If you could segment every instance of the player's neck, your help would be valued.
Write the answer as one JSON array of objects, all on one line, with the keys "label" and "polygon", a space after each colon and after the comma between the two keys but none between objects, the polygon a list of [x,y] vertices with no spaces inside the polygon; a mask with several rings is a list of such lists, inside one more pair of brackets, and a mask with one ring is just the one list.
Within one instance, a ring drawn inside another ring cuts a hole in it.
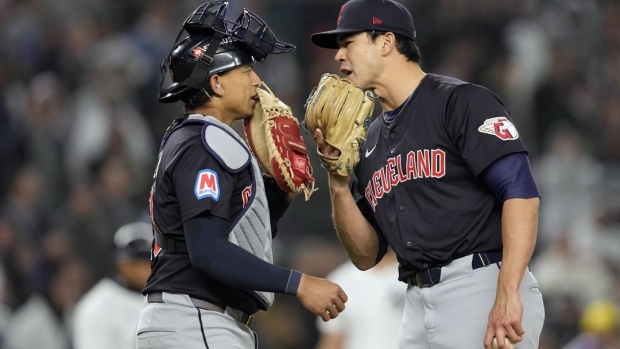
[{"label": "player's neck", "polygon": [[401,105],[413,94],[420,84],[422,80],[426,75],[420,68],[418,64],[409,62],[409,64],[403,65],[398,65],[397,69],[390,69],[390,71],[383,80],[387,82],[381,88],[377,88],[375,92],[379,97],[380,103],[385,111],[390,111],[396,109]]},{"label": "player's neck", "polygon": [[207,116],[211,116],[215,118],[226,125],[231,126],[236,119],[229,116],[218,108],[215,108],[206,106],[202,106],[193,110],[190,114],[194,113],[203,115]]}]

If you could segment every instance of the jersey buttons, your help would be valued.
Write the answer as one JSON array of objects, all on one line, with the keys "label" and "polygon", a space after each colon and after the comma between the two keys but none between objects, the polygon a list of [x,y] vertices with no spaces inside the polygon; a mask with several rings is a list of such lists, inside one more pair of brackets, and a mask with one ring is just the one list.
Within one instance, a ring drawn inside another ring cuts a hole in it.
[{"label": "jersey buttons", "polygon": [[399,208],[400,211],[403,211],[405,207],[404,205],[400,205]]},{"label": "jersey buttons", "polygon": [[395,150],[395,148],[391,148],[389,152],[391,153],[389,154],[394,154]]},{"label": "jersey buttons", "polygon": [[391,133],[390,136],[390,138],[395,138],[396,134],[395,133]]},{"label": "jersey buttons", "polygon": [[409,247],[413,246],[412,245],[412,242],[410,241],[409,241],[405,244]]}]

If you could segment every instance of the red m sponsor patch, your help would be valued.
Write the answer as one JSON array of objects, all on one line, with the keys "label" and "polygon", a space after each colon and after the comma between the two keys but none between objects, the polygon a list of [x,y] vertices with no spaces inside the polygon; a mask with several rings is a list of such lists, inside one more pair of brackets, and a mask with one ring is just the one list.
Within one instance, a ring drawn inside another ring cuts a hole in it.
[{"label": "red m sponsor patch", "polygon": [[210,169],[206,169],[199,172],[196,179],[195,188],[195,195],[198,200],[208,197],[210,197],[217,201],[219,200],[220,190],[217,173]]}]

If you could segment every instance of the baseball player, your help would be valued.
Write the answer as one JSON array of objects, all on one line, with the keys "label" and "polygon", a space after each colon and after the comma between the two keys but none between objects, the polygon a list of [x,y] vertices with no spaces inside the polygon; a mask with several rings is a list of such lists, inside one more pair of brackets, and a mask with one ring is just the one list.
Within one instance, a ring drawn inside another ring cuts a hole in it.
[{"label": "baseball player", "polygon": [[144,300],[141,291],[145,285],[150,272],[150,254],[152,239],[152,231],[151,224],[144,222],[135,222],[123,226],[117,230],[114,236],[116,271],[116,278],[107,277],[102,279],[85,294],[76,305],[73,317],[73,349],[129,349],[133,348],[134,342],[135,328],[138,320],[138,316],[143,307]]},{"label": "baseball player", "polygon": [[250,327],[252,315],[260,310],[267,310],[274,300],[274,292],[296,296],[306,308],[326,321],[336,317],[343,310],[347,297],[341,288],[332,282],[273,265],[271,245],[277,222],[287,208],[290,197],[278,188],[272,180],[264,181],[258,164],[245,143],[231,127],[234,121],[251,117],[257,102],[257,89],[262,82],[252,68],[254,62],[264,60],[269,54],[292,52],[296,46],[278,41],[269,26],[250,10],[244,10],[235,23],[225,19],[228,2],[215,1],[202,4],[186,20],[169,56],[162,64],[163,75],[158,98],[163,103],[182,101],[185,105],[185,113],[171,124],[162,140],[150,198],[150,210],[155,237],[152,252],[152,271],[144,291],[146,302],[140,316],[136,332],[136,349],[154,348],[257,348],[257,339]]},{"label": "baseball player", "polygon": [[[353,176],[339,176],[330,172],[329,180],[335,225],[338,235],[352,262],[362,271],[371,268],[384,256],[388,244],[396,251],[399,263],[399,280],[408,284],[399,344],[400,348],[452,349],[457,348],[491,348],[495,337],[501,349],[509,347],[506,339],[522,348],[537,349],[544,318],[543,300],[536,280],[527,268],[536,242],[539,193],[530,169],[527,151],[504,103],[486,88],[453,78],[422,72],[412,15],[403,5],[391,0],[350,0],[343,5],[337,17],[336,29],[311,35],[312,42],[320,47],[336,49],[335,60],[340,63],[340,71],[356,84],[377,95],[384,112],[370,123]],[[321,153],[336,158],[335,148],[325,142],[318,128],[314,133]]]}]

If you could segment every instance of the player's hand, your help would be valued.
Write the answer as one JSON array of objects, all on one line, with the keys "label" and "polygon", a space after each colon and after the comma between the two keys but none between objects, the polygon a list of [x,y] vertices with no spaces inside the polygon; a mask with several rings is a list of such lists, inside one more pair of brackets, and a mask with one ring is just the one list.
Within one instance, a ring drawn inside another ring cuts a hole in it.
[{"label": "player's hand", "polygon": [[297,297],[305,308],[311,312],[319,316],[326,322],[337,317],[345,308],[345,302],[349,299],[340,286],[328,280],[314,277],[302,273],[302,275],[297,293]]},{"label": "player's hand", "polygon": [[498,294],[493,307],[489,315],[489,319],[486,332],[484,339],[484,343],[485,349],[492,349],[493,338],[497,336],[497,341],[499,349],[510,349],[505,342],[506,337],[513,343],[517,343],[522,341],[525,332],[521,324],[523,313],[523,306],[518,291],[508,294],[498,289]]},{"label": "player's hand", "polygon": [[339,150],[326,142],[322,131],[317,127],[314,134],[314,138],[317,144],[318,150],[327,157],[334,158],[338,158],[341,154],[340,150]]},{"label": "player's hand", "polygon": [[[325,141],[323,134],[321,130],[317,128],[314,134],[314,138],[317,144],[317,149],[323,154],[328,157],[338,158],[341,153],[338,149],[332,146]],[[333,190],[339,188],[348,190],[348,186],[350,178],[351,177],[347,176],[337,175],[329,171],[329,179],[330,187]]]}]

